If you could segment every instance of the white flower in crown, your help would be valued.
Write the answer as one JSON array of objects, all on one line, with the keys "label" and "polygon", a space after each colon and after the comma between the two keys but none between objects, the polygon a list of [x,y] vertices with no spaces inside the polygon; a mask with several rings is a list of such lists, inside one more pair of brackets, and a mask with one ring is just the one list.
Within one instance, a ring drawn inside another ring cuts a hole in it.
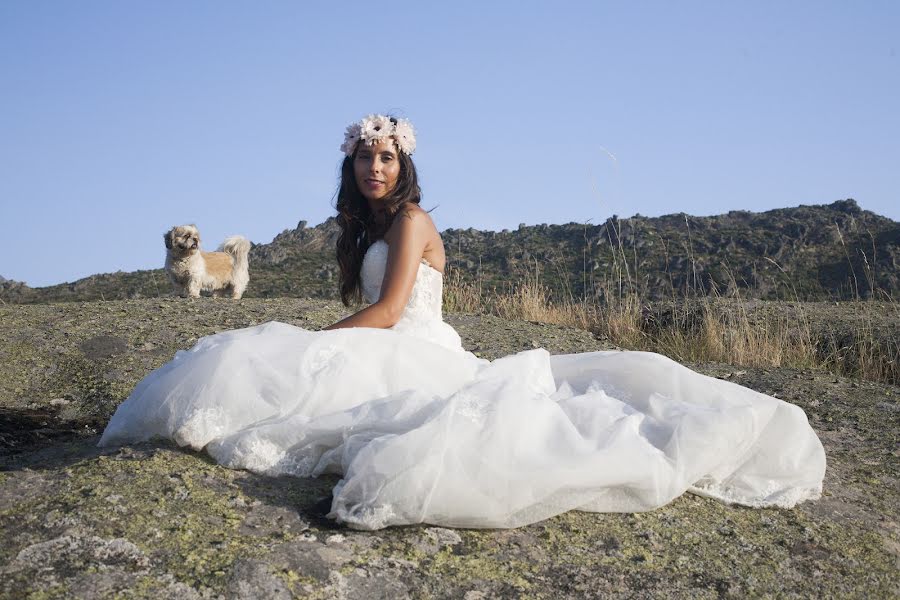
[{"label": "white flower in crown", "polygon": [[344,141],[340,149],[348,156],[352,155],[361,136],[361,128],[360,123],[353,123],[347,127],[345,133]]},{"label": "white flower in crown", "polygon": [[340,149],[347,156],[352,156],[359,141],[364,141],[368,146],[392,137],[396,140],[398,148],[407,155],[411,155],[416,149],[415,131],[410,121],[406,119],[397,119],[395,124],[390,117],[382,115],[369,115],[359,121],[350,125],[346,128],[344,141]]},{"label": "white flower in crown", "polygon": [[399,149],[407,155],[411,155],[414,153],[416,146],[415,132],[411,122],[406,119],[397,119],[393,134]]},{"label": "white flower in crown", "polygon": [[381,115],[369,115],[360,122],[361,128],[361,138],[365,141],[367,145],[372,145],[380,141],[390,138],[393,133],[394,125],[389,117]]}]

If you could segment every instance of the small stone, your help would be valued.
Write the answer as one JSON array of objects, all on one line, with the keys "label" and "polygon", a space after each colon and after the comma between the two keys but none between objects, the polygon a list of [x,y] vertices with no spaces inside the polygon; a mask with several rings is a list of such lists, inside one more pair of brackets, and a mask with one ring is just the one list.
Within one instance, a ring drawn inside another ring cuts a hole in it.
[{"label": "small stone", "polygon": [[462,543],[462,538],[457,532],[450,529],[437,527],[433,527],[426,530],[426,536],[440,546],[452,546]]}]

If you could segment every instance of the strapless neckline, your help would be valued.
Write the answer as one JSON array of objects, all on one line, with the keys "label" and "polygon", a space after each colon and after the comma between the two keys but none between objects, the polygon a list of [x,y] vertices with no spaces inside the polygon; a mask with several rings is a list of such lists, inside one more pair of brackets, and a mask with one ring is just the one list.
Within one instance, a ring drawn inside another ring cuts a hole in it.
[{"label": "strapless neckline", "polygon": [[[461,342],[457,333],[442,320],[443,274],[432,266],[423,258],[418,265],[415,279],[410,295],[399,320],[391,329],[426,339],[452,349],[461,350]],[[372,243],[367,250],[360,271],[362,296],[368,303],[375,303],[380,299],[389,253],[389,244],[382,239]]]},{"label": "strapless neckline", "polygon": [[[423,257],[420,261],[421,263],[443,278],[444,273],[433,266],[428,260]],[[372,243],[370,247],[380,243],[384,245],[389,248],[389,244],[383,239],[379,239]]]}]

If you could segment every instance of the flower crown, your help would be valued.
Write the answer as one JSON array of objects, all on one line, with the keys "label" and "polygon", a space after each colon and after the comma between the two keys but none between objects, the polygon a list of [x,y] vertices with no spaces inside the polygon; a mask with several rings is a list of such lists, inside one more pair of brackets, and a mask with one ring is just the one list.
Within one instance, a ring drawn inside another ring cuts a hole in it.
[{"label": "flower crown", "polygon": [[412,155],[416,147],[415,131],[410,121],[406,119],[371,114],[357,122],[353,123],[346,128],[344,141],[340,149],[348,157],[352,155],[359,141],[363,141],[368,145],[372,145],[382,140],[394,138],[400,151],[408,155]]}]

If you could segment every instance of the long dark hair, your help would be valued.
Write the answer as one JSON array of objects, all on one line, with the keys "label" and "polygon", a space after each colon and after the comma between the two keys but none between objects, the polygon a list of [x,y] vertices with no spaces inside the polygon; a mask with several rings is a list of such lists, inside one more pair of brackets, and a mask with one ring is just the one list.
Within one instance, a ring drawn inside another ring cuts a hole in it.
[{"label": "long dark hair", "polygon": [[361,287],[360,272],[364,255],[370,245],[383,237],[391,225],[395,216],[409,203],[420,204],[421,192],[414,163],[408,155],[398,150],[400,169],[395,187],[381,202],[383,209],[374,214],[367,201],[358,188],[353,165],[359,146],[351,156],[345,157],[341,169],[341,179],[336,202],[337,222],[341,229],[336,246],[336,256],[340,271],[340,293],[343,304],[348,306],[361,300]]}]

